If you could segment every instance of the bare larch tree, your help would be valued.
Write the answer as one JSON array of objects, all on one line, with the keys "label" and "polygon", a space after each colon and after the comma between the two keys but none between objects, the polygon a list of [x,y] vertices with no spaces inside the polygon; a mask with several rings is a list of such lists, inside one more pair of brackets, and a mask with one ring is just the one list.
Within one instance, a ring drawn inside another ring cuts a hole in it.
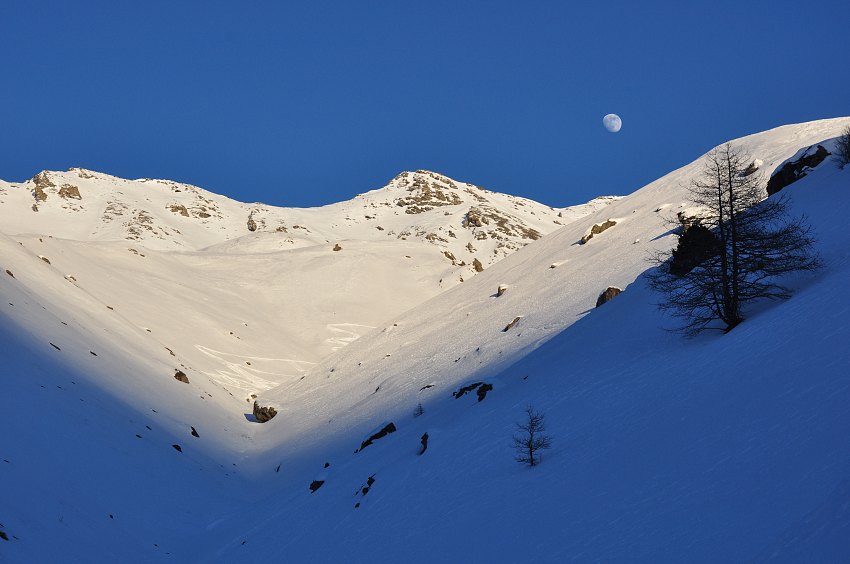
[{"label": "bare larch tree", "polygon": [[685,221],[677,248],[653,258],[658,267],[649,276],[650,285],[664,295],[659,307],[684,321],[680,329],[687,335],[692,336],[715,326],[714,322],[718,320],[724,325],[718,328],[728,332],[743,321],[743,305],[751,300],[788,298],[792,292],[777,281],[777,277],[791,272],[817,269],[819,261],[813,249],[814,240],[804,218],[790,219],[787,213],[788,201],[784,194],[767,198],[763,176],[758,172],[753,160],[743,151],[726,144],[707,154],[702,172],[689,186],[691,199],[699,210],[697,216]]},{"label": "bare larch tree", "polygon": [[536,411],[530,405],[525,408],[526,418],[516,424],[517,432],[513,437],[513,446],[516,452],[516,461],[533,467],[540,462],[540,450],[551,448],[551,437],[545,433],[545,416],[541,413]]}]

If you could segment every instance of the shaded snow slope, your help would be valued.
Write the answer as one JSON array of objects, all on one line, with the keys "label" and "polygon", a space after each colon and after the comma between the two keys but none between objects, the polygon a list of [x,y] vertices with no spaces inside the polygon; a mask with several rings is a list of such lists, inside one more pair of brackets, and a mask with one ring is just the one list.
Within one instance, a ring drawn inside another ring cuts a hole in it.
[{"label": "shaded snow slope", "polygon": [[[0,351],[3,357],[0,416],[10,436],[0,444],[1,530],[17,538],[0,542],[0,556],[13,561],[148,561],[171,558],[181,561],[387,561],[740,560],[776,555],[790,560],[809,553],[826,561],[847,553],[848,394],[847,301],[842,292],[850,270],[843,218],[850,203],[848,175],[827,162],[787,189],[815,225],[827,267],[818,275],[790,281],[801,290],[788,302],[757,308],[733,333],[688,341],[668,332],[641,277],[649,252],[675,244],[668,220],[687,207],[684,187],[701,166],[698,160],[624,198],[595,204],[560,220],[567,225],[470,277],[470,265],[451,264],[437,238],[469,216],[468,207],[437,204],[465,190],[424,172],[428,185],[400,175],[388,188],[362,195],[386,216],[424,227],[407,238],[370,239],[371,219],[351,223],[349,238],[312,223],[310,235],[276,232],[270,213],[253,234],[199,226],[182,252],[146,239],[130,244],[121,236],[92,237],[89,230],[41,237],[3,226],[0,238]],[[837,136],[850,117],[778,128],[740,140],[767,174],[803,148]],[[544,411],[555,442],[540,466],[531,470],[514,463],[509,437],[527,402]],[[505,198],[499,212],[512,216],[531,208],[524,226],[475,212],[465,237],[480,233],[499,255],[499,227],[536,230],[530,219],[549,212]],[[262,425],[250,421],[250,392],[280,408],[277,417]],[[481,403],[474,391],[456,399],[451,392],[479,380],[494,385]],[[597,295],[610,285],[626,289],[610,303],[593,310]],[[396,430],[362,448],[364,441],[391,422]],[[611,219],[616,223],[581,245],[581,238]],[[379,205],[389,192],[404,205]],[[173,379],[176,368],[188,374],[189,385]],[[38,205],[45,216],[58,191]],[[426,431],[429,449],[419,456]]]}]

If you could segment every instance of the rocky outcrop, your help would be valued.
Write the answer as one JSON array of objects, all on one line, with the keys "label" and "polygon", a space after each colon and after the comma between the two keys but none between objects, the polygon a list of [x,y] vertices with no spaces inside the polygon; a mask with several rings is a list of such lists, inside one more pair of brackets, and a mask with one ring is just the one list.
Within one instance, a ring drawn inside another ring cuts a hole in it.
[{"label": "rocky outcrop", "polygon": [[677,246],[672,252],[672,259],[669,265],[669,273],[676,276],[683,276],[708,259],[718,255],[720,250],[720,244],[714,234],[707,228],[697,223],[686,226],[678,241]]},{"label": "rocky outcrop", "polygon": [[429,436],[427,432],[422,435],[421,440],[421,449],[419,453],[417,453],[421,456],[427,450],[428,446],[428,442]]},{"label": "rocky outcrop", "polygon": [[311,493],[315,493],[325,482],[325,480],[313,480],[310,485],[309,488],[311,492]]},{"label": "rocky outcrop", "polygon": [[806,176],[809,171],[817,166],[827,158],[830,154],[822,145],[817,145],[815,150],[812,151],[813,147],[808,147],[800,158],[787,162],[778,170],[773,175],[769,180],[767,184],[767,194],[771,195],[781,190],[787,186]]},{"label": "rocky outcrop", "polygon": [[173,204],[169,206],[169,210],[180,215],[185,217],[189,217],[190,215],[187,208],[183,205],[179,204]]},{"label": "rocky outcrop", "polygon": [[474,258],[472,263],[473,267],[476,272],[481,272],[485,269],[484,268],[481,262],[478,258]]},{"label": "rocky outcrop", "polygon": [[33,195],[38,202],[41,202],[46,200],[48,196],[45,189],[49,187],[55,187],[55,184],[51,181],[47,171],[42,171],[42,172],[33,177],[32,181],[34,185],[33,191]]},{"label": "rocky outcrop", "polygon": [[252,217],[249,217],[247,221],[247,227],[250,232],[254,232],[257,230],[257,226],[255,221],[254,221]]},{"label": "rocky outcrop", "polygon": [[522,316],[516,316],[502,331],[502,332],[506,332],[510,330],[512,328],[520,321],[521,317]]},{"label": "rocky outcrop", "polygon": [[8,269],[6,269],[5,272],[7,275],[13,278],[15,278],[14,274]]},{"label": "rocky outcrop", "polygon": [[257,401],[254,401],[253,406],[253,414],[257,422],[261,423],[265,423],[273,418],[277,415],[277,411],[274,407],[270,406],[260,406]]},{"label": "rocky outcrop", "polygon": [[493,385],[488,383],[480,382],[475,382],[475,383],[464,386],[460,388],[452,394],[455,399],[462,397],[467,393],[475,390],[478,397],[478,403],[484,400],[488,392],[493,389]]},{"label": "rocky outcrop", "polygon": [[174,376],[174,378],[180,382],[184,383],[189,384],[189,380],[187,376],[184,372],[180,370],[176,370]]},{"label": "rocky outcrop", "polygon": [[65,184],[59,189],[58,194],[59,196],[65,199],[72,199],[81,200],[82,198],[78,187],[73,185]]},{"label": "rocky outcrop", "polygon": [[623,291],[619,288],[615,287],[609,287],[600,294],[596,302],[596,306],[597,308],[603,305],[611,300]]},{"label": "rocky outcrop", "polygon": [[339,244],[335,244],[333,248],[333,251],[337,251],[337,252],[342,250],[342,248]]},{"label": "rocky outcrop", "polygon": [[616,225],[616,221],[609,219],[604,222],[600,224],[594,224],[588,233],[581,238],[580,243],[584,244],[588,241],[595,236]]},{"label": "rocky outcrop", "polygon": [[377,440],[397,431],[397,429],[394,423],[390,422],[383,427],[377,432],[372,435],[361,443],[360,447],[355,452],[361,451],[372,444]]},{"label": "rocky outcrop", "polygon": [[498,286],[497,290],[496,297],[500,297],[505,294],[506,290],[507,292],[508,286],[506,285],[502,284]]}]

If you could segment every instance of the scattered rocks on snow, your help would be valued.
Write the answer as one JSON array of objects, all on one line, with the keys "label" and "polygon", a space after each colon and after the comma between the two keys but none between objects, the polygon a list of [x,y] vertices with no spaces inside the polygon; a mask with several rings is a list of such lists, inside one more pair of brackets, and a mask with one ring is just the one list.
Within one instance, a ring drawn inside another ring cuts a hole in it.
[{"label": "scattered rocks on snow", "polygon": [[597,308],[611,300],[622,292],[621,288],[613,287],[609,287],[599,295],[596,304]]},{"label": "scattered rocks on snow", "polygon": [[362,442],[360,447],[354,453],[361,451],[372,444],[373,442],[390,434],[397,431],[397,427],[391,422],[385,425],[378,431]]},{"label": "scattered rocks on snow", "polygon": [[812,147],[808,147],[800,158],[796,160],[787,162],[778,170],[772,175],[767,184],[766,188],[768,195],[772,195],[787,186],[806,176],[809,171],[817,166],[827,158],[830,154],[823,146],[817,144],[815,152],[811,152]]},{"label": "scattered rocks on snow", "polygon": [[175,379],[179,381],[184,383],[189,384],[189,380],[187,376],[184,372],[180,370],[176,370],[174,376]]},{"label": "scattered rocks on snow", "polygon": [[512,328],[521,320],[522,316],[516,316],[502,331],[502,332],[506,332],[510,330]]},{"label": "scattered rocks on snow", "polygon": [[594,224],[591,228],[589,232],[581,238],[580,243],[584,244],[596,235],[597,235],[614,226],[617,223],[613,220],[609,219],[604,222],[600,224]]},{"label": "scattered rocks on snow", "polygon": [[257,401],[254,401],[253,408],[253,414],[256,419],[258,423],[264,423],[272,419],[277,415],[277,411],[274,407],[270,406],[260,406]]},{"label": "scattered rocks on snow", "polygon": [[315,480],[313,481],[312,481],[309,487],[311,493],[315,493],[325,482],[324,480]]},{"label": "scattered rocks on snow", "polygon": [[374,474],[367,478],[366,485],[361,487],[355,495],[361,494],[360,495],[364,496],[368,493],[372,486],[375,482]]}]

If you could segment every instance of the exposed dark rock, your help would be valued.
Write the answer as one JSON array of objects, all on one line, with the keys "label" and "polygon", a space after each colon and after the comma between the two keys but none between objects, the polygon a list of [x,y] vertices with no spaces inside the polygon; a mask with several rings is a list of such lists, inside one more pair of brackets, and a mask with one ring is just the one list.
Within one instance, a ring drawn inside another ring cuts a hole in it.
[{"label": "exposed dark rock", "polygon": [[421,388],[420,387],[420,391],[422,391],[430,388],[435,386],[433,384],[429,384],[427,385],[426,385]]},{"label": "exposed dark rock", "polygon": [[256,223],[253,219],[253,218],[249,217],[247,221],[247,226],[248,230],[252,232],[256,231],[257,227]]},{"label": "exposed dark rock", "polygon": [[328,468],[330,465],[329,461],[328,463],[327,461],[324,465],[324,468]]},{"label": "exposed dark rock", "polygon": [[683,276],[708,259],[718,255],[720,250],[720,244],[714,234],[707,228],[697,223],[687,228],[679,238],[677,246],[672,252],[672,259],[669,266],[669,273],[677,276]]},{"label": "exposed dark rock", "polygon": [[487,392],[491,391],[493,389],[493,385],[488,383],[484,383],[477,389],[476,393],[478,397],[478,403],[484,400],[486,396]]},{"label": "exposed dark rock", "polygon": [[497,289],[496,297],[501,297],[507,291],[508,287],[507,285],[499,285]]},{"label": "exposed dark rock", "polygon": [[325,482],[324,480],[315,480],[313,481],[312,481],[309,487],[311,493],[315,493]]},{"label": "exposed dark rock", "polygon": [[59,196],[66,199],[73,199],[82,200],[81,195],[78,187],[73,185],[65,184],[59,189],[58,194]]},{"label": "exposed dark rock", "polygon": [[175,379],[179,381],[184,383],[189,384],[189,380],[187,376],[184,372],[180,370],[176,370],[174,376]]},{"label": "exposed dark rock", "polygon": [[615,287],[609,287],[600,294],[596,302],[596,306],[597,308],[606,303],[621,293],[623,291],[619,288]]},{"label": "exposed dark rock", "polygon": [[258,423],[263,423],[269,421],[277,415],[277,411],[274,407],[268,406],[261,406],[254,400],[253,409],[253,413]]},{"label": "exposed dark rock", "polygon": [[342,249],[342,248],[338,243],[333,247],[333,251],[341,251]]},{"label": "exposed dark rock", "polygon": [[427,432],[422,435],[421,439],[421,443],[422,447],[419,453],[417,454],[422,455],[427,450],[428,446],[428,442],[429,436]]},{"label": "exposed dark rock", "polygon": [[5,531],[0,530],[0,539],[2,539],[5,541],[9,541],[8,535],[4,532]]},{"label": "exposed dark rock", "polygon": [[191,433],[193,437],[199,438],[199,435],[195,428],[192,425],[191,429]]},{"label": "exposed dark rock", "polygon": [[487,393],[493,389],[493,385],[488,383],[481,382],[477,382],[462,387],[452,394],[455,399],[459,398],[463,396],[467,393],[476,390],[479,402],[485,398]]},{"label": "exposed dark rock", "polygon": [[60,347],[59,347],[51,342],[49,344],[54,348],[57,350],[61,350]]},{"label": "exposed dark rock", "polygon": [[474,258],[472,263],[474,268],[476,272],[481,272],[485,269],[484,268],[481,262],[478,258]]},{"label": "exposed dark rock", "polygon": [[582,237],[581,244],[584,244],[591,239],[594,235],[598,235],[616,224],[616,222],[610,219],[600,224],[594,224],[591,229],[589,233]]},{"label": "exposed dark rock", "polygon": [[374,475],[367,477],[367,484],[364,486],[362,486],[358,493],[359,493],[364,496],[368,493],[371,488],[371,487],[375,482]]},{"label": "exposed dark rock", "polygon": [[386,425],[380,430],[361,443],[360,448],[356,452],[362,451],[364,449],[375,441],[388,435],[396,431],[397,429],[393,422],[391,422]]},{"label": "exposed dark rock", "polygon": [[520,321],[521,317],[522,316],[516,316],[502,331],[502,332],[506,332],[510,330],[512,328]]},{"label": "exposed dark rock", "polygon": [[815,152],[811,153],[812,147],[809,147],[799,159],[787,162],[778,170],[772,175],[767,184],[766,188],[768,195],[772,195],[787,186],[806,176],[809,170],[814,168],[826,159],[830,154],[823,146],[817,144]]},{"label": "exposed dark rock", "polygon": [[183,453],[182,452],[182,449],[180,445],[178,444],[173,444],[172,447],[179,452]]},{"label": "exposed dark rock", "polygon": [[7,275],[13,278],[15,278],[14,274],[9,270],[7,268],[5,271]]},{"label": "exposed dark rock", "polygon": [[51,262],[47,257],[39,255],[39,258],[43,261],[48,264],[51,264]]}]

